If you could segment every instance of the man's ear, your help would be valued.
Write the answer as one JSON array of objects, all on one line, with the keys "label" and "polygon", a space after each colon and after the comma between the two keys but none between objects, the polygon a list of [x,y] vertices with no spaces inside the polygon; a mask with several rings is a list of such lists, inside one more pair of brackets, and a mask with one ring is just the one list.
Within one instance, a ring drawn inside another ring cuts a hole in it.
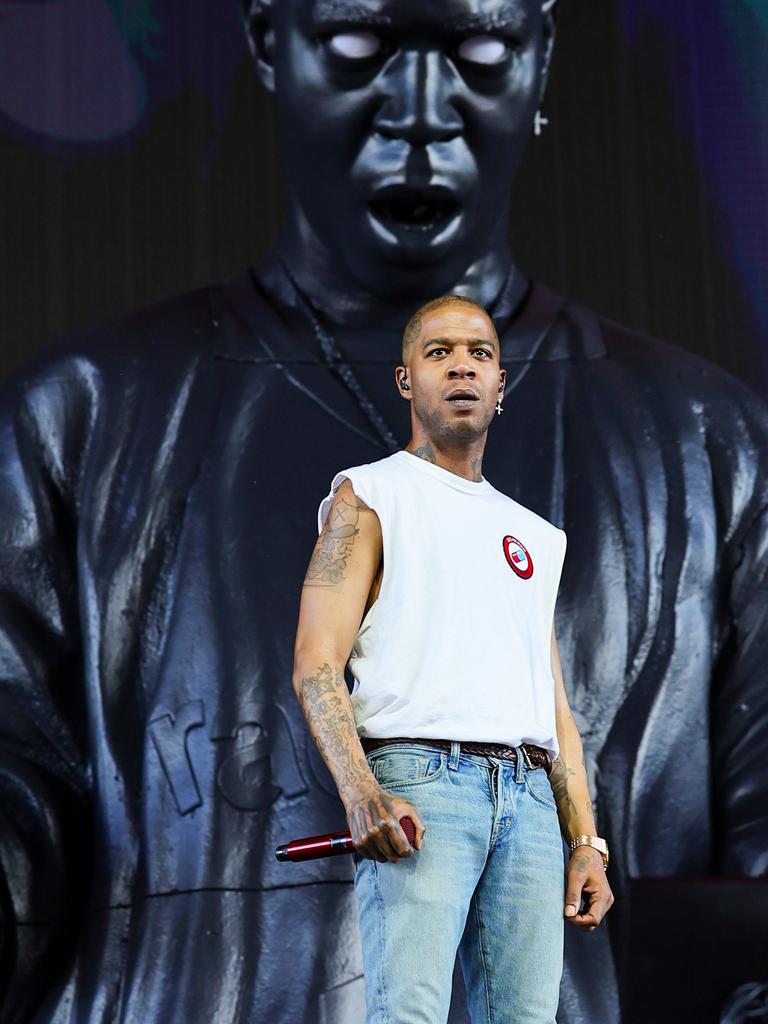
[{"label": "man's ear", "polygon": [[546,88],[555,39],[556,31],[556,18],[558,7],[558,0],[542,0],[542,30],[544,44],[542,58],[541,81],[539,100],[539,106],[543,100]]},{"label": "man's ear", "polygon": [[[395,374],[396,384],[399,392],[404,399],[410,400],[411,395],[407,368],[403,365],[396,366]],[[408,382],[409,387],[403,388],[403,381]]]},{"label": "man's ear", "polygon": [[272,0],[243,0],[246,35],[250,51],[254,60],[257,75],[261,83],[270,93],[274,92],[275,84],[274,59],[274,31],[273,20],[274,10]]}]

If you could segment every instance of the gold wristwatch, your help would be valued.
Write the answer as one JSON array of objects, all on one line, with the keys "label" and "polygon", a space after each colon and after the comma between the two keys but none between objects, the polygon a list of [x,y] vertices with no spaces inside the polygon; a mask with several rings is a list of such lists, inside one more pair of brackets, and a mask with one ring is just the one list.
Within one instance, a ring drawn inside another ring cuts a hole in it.
[{"label": "gold wristwatch", "polygon": [[571,854],[577,847],[584,846],[588,846],[594,848],[601,854],[603,860],[604,868],[607,869],[609,861],[609,852],[606,840],[600,837],[587,835],[579,835],[569,843]]}]

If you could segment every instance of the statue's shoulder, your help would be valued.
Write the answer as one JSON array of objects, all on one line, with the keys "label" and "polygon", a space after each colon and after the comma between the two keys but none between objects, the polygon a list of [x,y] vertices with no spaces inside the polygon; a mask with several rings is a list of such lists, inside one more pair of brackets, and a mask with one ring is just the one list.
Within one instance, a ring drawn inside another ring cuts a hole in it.
[{"label": "statue's shoulder", "polygon": [[668,412],[689,410],[719,424],[721,432],[729,427],[741,431],[746,423],[753,425],[756,431],[768,438],[768,402],[749,385],[725,369],[675,343],[649,335],[603,316],[577,303],[571,303],[566,300],[563,307],[565,315],[580,323],[582,328],[598,333],[605,352],[604,371],[612,388],[620,381],[629,389],[638,390],[647,395],[651,403],[661,403]]},{"label": "statue's shoulder", "polygon": [[157,359],[187,361],[194,357],[210,343],[212,320],[211,308],[214,285],[170,297],[110,319],[67,334],[40,352],[28,365],[27,371],[45,372],[46,368],[61,370],[68,364],[75,365],[86,362],[94,369],[108,374],[112,368],[124,374],[132,366],[139,373],[154,365]]},{"label": "statue's shoulder", "polygon": [[0,385],[0,426],[14,424],[7,437],[23,431],[36,438],[43,446],[69,439],[70,446],[85,445],[93,427],[106,414],[111,421],[130,402],[129,396],[150,395],[154,404],[173,403],[180,381],[209,371],[215,329],[212,309],[218,284],[171,297],[107,321],[69,334],[43,349],[14,372]]},{"label": "statue's shoulder", "polygon": [[724,394],[736,396],[741,395],[748,401],[754,398],[758,405],[765,407],[765,402],[750,386],[722,367],[674,342],[647,334],[604,317],[598,317],[609,356],[644,372],[650,372],[657,377],[672,372],[678,384],[703,398],[711,397],[716,398]]}]

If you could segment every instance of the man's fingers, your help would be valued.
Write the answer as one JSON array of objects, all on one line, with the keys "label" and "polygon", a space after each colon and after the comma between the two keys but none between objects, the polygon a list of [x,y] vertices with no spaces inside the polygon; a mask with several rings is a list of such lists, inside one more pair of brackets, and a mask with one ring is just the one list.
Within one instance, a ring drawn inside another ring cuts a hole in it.
[{"label": "man's fingers", "polygon": [[426,830],[426,829],[420,817],[412,811],[410,817],[414,824],[415,833],[414,840],[414,846],[416,850],[420,849]]},{"label": "man's fingers", "polygon": [[396,857],[410,856],[412,852],[412,848],[408,840],[402,827],[397,819],[393,819],[389,824],[387,835],[390,845]]},{"label": "man's fingers", "polygon": [[393,862],[411,854],[412,850],[402,829],[397,820],[393,818],[384,820],[376,829],[371,831],[375,839],[376,850],[384,860]]},{"label": "man's fingers", "polygon": [[[381,806],[375,807],[368,806],[366,815],[360,820],[355,819],[358,846],[356,847],[361,856],[381,862],[395,862],[410,855],[419,848],[426,832],[425,826],[415,809],[409,802],[399,800],[384,792]],[[408,816],[414,824],[414,840],[412,845],[399,821]]]},{"label": "man's fingers", "polygon": [[377,861],[383,863],[387,861],[388,857],[382,836],[381,829],[377,826],[373,826],[368,828],[363,840],[363,846],[366,851],[369,858]]},{"label": "man's fingers", "polygon": [[[415,850],[419,850],[426,829],[416,809],[411,803],[400,798],[394,798],[391,807],[391,812],[393,816],[397,836],[402,838],[405,848],[396,847],[402,856],[407,856]],[[414,841],[410,843],[400,823],[403,818],[410,818],[414,828]]]},{"label": "man's fingers", "polygon": [[375,829],[374,836],[375,847],[377,852],[377,858],[382,862],[390,861],[396,859],[389,835],[389,829],[386,823],[383,823]]},{"label": "man's fingers", "polygon": [[581,916],[576,918],[571,919],[571,923],[579,930],[583,932],[593,932],[599,925],[593,921],[591,917],[585,916]]},{"label": "man's fingers", "polygon": [[579,908],[581,904],[583,886],[583,882],[578,886],[571,884],[568,889],[565,901],[565,916],[569,918],[578,916]]},{"label": "man's fingers", "polygon": [[591,931],[599,925],[614,901],[612,893],[609,891],[601,893],[590,893],[588,906],[582,914],[578,912],[579,902],[571,901],[566,903],[565,916],[576,926],[583,930]]},{"label": "man's fingers", "polygon": [[592,916],[595,920],[596,924],[600,924],[603,918],[614,902],[613,894],[607,882],[604,878],[601,883],[597,888],[590,892],[589,899],[589,905],[584,916]]},{"label": "man's fingers", "polygon": [[419,829],[422,836],[425,831],[423,824],[419,823],[412,817],[415,827],[414,846],[411,845],[398,819],[394,818],[383,823],[379,830],[376,839],[377,848],[386,860],[393,862],[412,855],[414,849],[418,849],[416,843],[419,838]]},{"label": "man's fingers", "polygon": [[413,849],[419,850],[421,842],[426,831],[424,824],[414,806],[409,803],[405,803],[404,806],[399,806],[396,812],[396,816],[399,822],[404,818],[409,818],[413,824],[414,832],[414,839],[411,845]]}]

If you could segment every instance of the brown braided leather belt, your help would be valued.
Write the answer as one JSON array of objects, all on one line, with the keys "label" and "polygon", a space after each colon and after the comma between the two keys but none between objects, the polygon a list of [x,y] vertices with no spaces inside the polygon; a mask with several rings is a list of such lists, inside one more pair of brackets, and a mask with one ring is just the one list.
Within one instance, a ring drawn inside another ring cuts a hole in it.
[{"label": "brown braided leather belt", "polygon": [[[459,741],[461,752],[494,757],[510,761],[516,764],[517,756],[515,748],[504,744],[469,742]],[[393,744],[424,744],[450,750],[452,741],[440,739],[424,739],[404,737],[381,738],[360,737],[363,749],[366,753],[383,746]],[[530,767],[550,769],[550,760],[546,751],[542,748],[529,744],[523,744],[522,749]]]}]

